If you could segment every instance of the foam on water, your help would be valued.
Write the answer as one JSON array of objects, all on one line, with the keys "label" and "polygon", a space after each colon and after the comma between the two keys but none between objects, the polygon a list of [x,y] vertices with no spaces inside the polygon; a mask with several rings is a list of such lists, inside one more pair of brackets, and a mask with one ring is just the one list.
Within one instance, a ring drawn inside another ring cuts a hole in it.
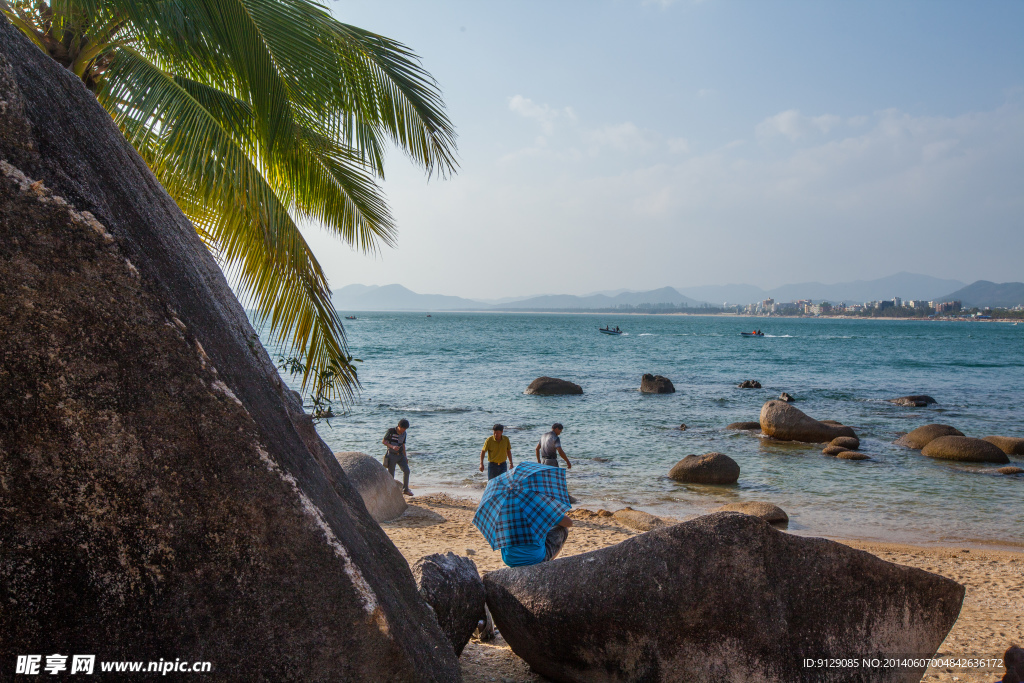
[{"label": "foam on water", "polygon": [[[413,484],[424,490],[446,488],[478,496],[486,477],[478,471],[480,448],[494,421],[507,424],[515,461],[533,460],[537,440],[554,420],[566,425],[561,442],[575,465],[569,474],[570,489],[583,505],[614,508],[626,505],[676,517],[705,513],[731,501],[768,500],[788,510],[796,533],[923,543],[1013,543],[1024,526],[1024,477],[987,474],[994,466],[936,461],[891,443],[900,433],[931,422],[951,423],[969,436],[1024,436],[1024,406],[1017,396],[1024,381],[1024,327],[993,323],[731,318],[721,317],[493,314],[360,313],[345,325],[352,353],[365,361],[359,366],[363,392],[346,414],[320,427],[321,436],[336,450],[358,450],[381,456],[383,432],[402,416],[410,418],[409,451]],[[762,403],[785,391],[795,396],[798,408],[819,419],[836,419],[855,428],[871,461],[845,461],[821,455],[821,445],[782,444],[723,429],[729,422],[757,420]],[[683,486],[664,476],[687,453],[726,452],[742,466],[738,486]],[[522,393],[531,380],[543,375],[565,378],[584,386],[583,396],[541,397]],[[673,380],[677,394],[648,396],[637,391],[643,373],[663,374]],[[902,408],[883,399],[926,392],[940,402],[927,408]],[[738,335],[755,325],[771,338],[757,340]],[[607,323],[629,332],[620,336],[602,335],[596,330]],[[743,379],[759,379],[764,389],[736,389]]]}]

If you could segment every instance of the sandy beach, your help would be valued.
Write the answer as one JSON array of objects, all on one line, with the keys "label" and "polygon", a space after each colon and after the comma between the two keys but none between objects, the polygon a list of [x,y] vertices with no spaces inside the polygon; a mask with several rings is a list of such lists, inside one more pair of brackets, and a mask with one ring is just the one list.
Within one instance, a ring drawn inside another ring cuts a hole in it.
[{"label": "sandy beach", "polygon": [[[939,650],[939,655],[965,657],[1000,657],[1010,643],[1024,643],[1024,553],[972,548],[927,547],[833,539],[892,562],[919,568],[951,578],[966,586],[967,594],[959,618]],[[471,556],[482,574],[504,567],[499,552],[492,551],[483,537],[471,523],[476,502],[441,493],[416,497],[405,514],[396,520],[381,525],[410,564],[424,555],[447,552]],[[490,681],[542,681],[547,679],[531,672],[527,664],[513,653],[500,637],[485,644],[472,639],[461,656],[462,674],[467,683]],[[575,522],[561,556],[570,556],[612,545],[639,533],[596,511],[581,507],[569,513]],[[1003,672],[929,669],[922,680],[973,683],[992,683]]]}]

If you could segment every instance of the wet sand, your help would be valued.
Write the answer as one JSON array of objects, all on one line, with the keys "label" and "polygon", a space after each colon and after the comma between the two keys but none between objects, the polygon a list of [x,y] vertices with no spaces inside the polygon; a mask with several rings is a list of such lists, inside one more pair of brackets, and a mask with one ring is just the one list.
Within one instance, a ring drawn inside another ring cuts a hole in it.
[{"label": "wet sand", "polygon": [[[834,539],[853,547],[869,552],[885,560],[930,571],[954,579],[967,587],[967,594],[959,618],[939,650],[941,656],[1000,658],[1010,643],[1024,644],[1024,553],[973,548],[923,547],[909,545]],[[481,573],[502,568],[500,553],[491,550],[483,537],[471,523],[477,502],[442,494],[415,497],[409,509],[401,518],[381,526],[411,565],[422,556],[434,553],[452,552],[472,557]],[[528,665],[513,653],[500,637],[488,643],[471,640],[461,656],[463,678],[466,683],[489,681],[541,681],[548,680],[530,672]],[[581,508],[573,511],[574,524],[561,556],[574,555],[612,545],[638,533],[611,518]],[[929,669],[922,681],[990,683],[1002,675],[1002,668],[997,671]]]}]

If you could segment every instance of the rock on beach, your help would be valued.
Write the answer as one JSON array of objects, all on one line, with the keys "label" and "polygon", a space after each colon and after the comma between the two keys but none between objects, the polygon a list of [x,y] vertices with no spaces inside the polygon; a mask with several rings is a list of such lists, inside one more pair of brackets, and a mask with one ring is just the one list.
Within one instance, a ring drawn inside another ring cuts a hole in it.
[{"label": "rock on beach", "polygon": [[675,389],[673,383],[667,378],[661,375],[643,374],[640,389],[641,393],[656,394],[666,394],[675,393]]},{"label": "rock on beach", "polygon": [[[935,653],[958,616],[966,589],[955,581],[922,570],[894,564],[835,542],[783,533],[759,518],[723,511],[636,536],[614,546],[537,565],[491,572],[484,577],[488,606],[505,640],[534,670],[555,681],[754,681],[776,683],[810,680],[802,659],[842,657],[861,652],[882,658],[912,653],[925,659]],[[909,671],[881,668],[858,670],[858,681],[887,682],[919,680],[926,668]],[[849,681],[849,670],[814,670],[814,681]]]},{"label": "rock on beach", "polygon": [[996,446],[985,440],[961,436],[943,436],[930,441],[921,451],[922,455],[932,458],[965,462],[985,462],[1001,464],[1009,464],[1009,459],[1005,453]]},{"label": "rock on beach", "polygon": [[781,508],[771,503],[760,501],[749,501],[724,505],[716,510],[716,512],[737,512],[759,518],[773,524],[788,524],[789,518],[786,512]]},{"label": "rock on beach", "polygon": [[894,444],[917,450],[923,449],[928,443],[937,438],[945,436],[964,436],[964,434],[952,426],[940,424],[928,424],[917,428],[905,435],[897,439]]},{"label": "rock on beach", "polygon": [[637,510],[628,507],[611,514],[612,518],[622,524],[637,531],[645,532],[668,525],[666,522],[660,518],[649,513]]},{"label": "rock on beach", "polygon": [[364,453],[358,452],[339,452],[334,454],[346,475],[355,487],[368,511],[375,521],[380,522],[393,520],[403,514],[408,507],[400,485],[376,459]]},{"label": "rock on beach", "polygon": [[479,621],[485,619],[485,590],[475,563],[468,558],[449,552],[445,554],[433,554],[421,558],[412,566],[412,572],[421,596],[433,610],[437,621],[453,648],[456,656],[460,655],[476,629]]},{"label": "rock on beach", "polygon": [[583,394],[583,390],[581,386],[566,380],[544,376],[536,379],[528,386],[524,393],[531,395],[576,395]]},{"label": "rock on beach", "polygon": [[775,439],[811,443],[825,443],[841,436],[856,437],[854,430],[846,426],[838,426],[813,419],[798,409],[785,402],[777,400],[770,400],[763,405],[760,417],[760,423],[763,433]]},{"label": "rock on beach", "polygon": [[735,484],[741,471],[738,463],[727,455],[716,452],[699,455],[688,455],[673,466],[668,475],[673,480],[685,483],[716,484]]}]

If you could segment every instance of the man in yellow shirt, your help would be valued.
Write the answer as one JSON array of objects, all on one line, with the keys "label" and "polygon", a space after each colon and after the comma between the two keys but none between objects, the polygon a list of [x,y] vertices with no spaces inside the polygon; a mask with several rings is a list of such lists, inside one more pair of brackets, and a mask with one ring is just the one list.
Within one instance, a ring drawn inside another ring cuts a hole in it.
[{"label": "man in yellow shirt", "polygon": [[505,472],[513,466],[511,452],[510,439],[503,435],[504,426],[496,423],[493,427],[493,436],[487,437],[480,454],[480,472],[484,471],[484,456],[487,455],[488,461],[487,471],[489,480]]}]

